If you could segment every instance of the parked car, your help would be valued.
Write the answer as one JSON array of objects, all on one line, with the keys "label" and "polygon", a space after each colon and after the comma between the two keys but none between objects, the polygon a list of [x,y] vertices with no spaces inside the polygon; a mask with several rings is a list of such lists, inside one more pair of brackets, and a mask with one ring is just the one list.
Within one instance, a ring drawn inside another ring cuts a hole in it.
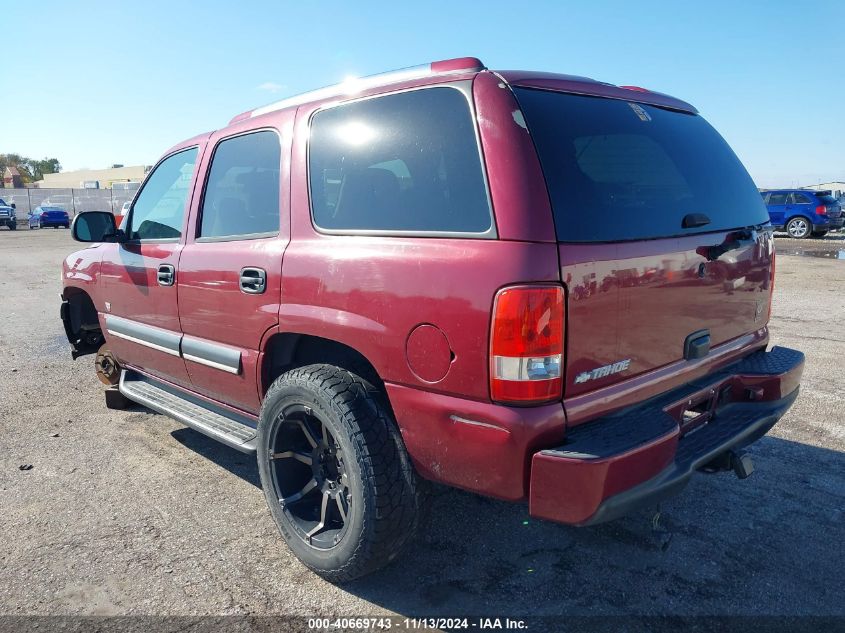
[{"label": "parked car", "polygon": [[841,229],[845,223],[845,216],[839,203],[827,192],[806,190],[786,189],[760,192],[767,207],[771,223],[777,229],[786,231],[791,237],[801,239],[809,237],[823,237],[828,231]]},{"label": "parked car", "polygon": [[70,224],[70,219],[68,213],[63,209],[59,207],[45,206],[40,206],[29,213],[29,229],[38,228],[46,228],[50,227],[55,228],[69,228]]},{"label": "parked car", "polygon": [[0,199],[0,226],[5,226],[12,230],[16,230],[17,226],[16,207],[15,203],[7,204],[4,200]]},{"label": "parked car", "polygon": [[269,511],[291,549],[308,567],[332,581],[347,581],[392,561],[417,530],[425,479],[513,502],[527,501],[529,515],[575,526],[609,521],[680,490],[697,470],[731,470],[744,479],[753,469],[744,447],[765,434],[796,400],[804,360],[800,352],[780,347],[767,350],[774,272],[774,242],[767,213],[751,179],[727,145],[691,105],[667,95],[570,76],[520,71],[489,72],[476,58],[463,58],[361,80],[352,94],[347,83],[237,115],[226,128],[186,140],[166,152],[141,187],[121,231],[110,213],[82,213],[75,218],[72,233],[79,242],[93,242],[64,261],[62,317],[74,357],[93,353],[109,406],[121,406],[123,397],[166,414],[238,450],[255,455]]}]

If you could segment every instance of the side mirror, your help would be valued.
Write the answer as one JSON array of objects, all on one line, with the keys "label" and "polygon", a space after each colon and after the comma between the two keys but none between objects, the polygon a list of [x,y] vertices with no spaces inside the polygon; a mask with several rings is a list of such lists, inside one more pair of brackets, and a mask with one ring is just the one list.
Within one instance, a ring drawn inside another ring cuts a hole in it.
[{"label": "side mirror", "polygon": [[113,213],[100,211],[80,212],[73,220],[71,227],[71,234],[73,239],[80,242],[123,242],[123,233],[117,229]]},{"label": "side mirror", "polygon": [[12,202],[10,205],[10,206],[12,209],[16,209],[16,203]]}]

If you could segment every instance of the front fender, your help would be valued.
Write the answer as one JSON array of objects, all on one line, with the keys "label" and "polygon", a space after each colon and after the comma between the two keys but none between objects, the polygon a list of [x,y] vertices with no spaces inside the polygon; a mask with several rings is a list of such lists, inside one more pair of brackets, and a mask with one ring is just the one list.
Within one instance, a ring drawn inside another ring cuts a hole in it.
[{"label": "front fender", "polygon": [[98,318],[98,309],[102,308],[102,302],[97,291],[99,273],[103,254],[103,244],[94,244],[89,247],[71,254],[62,263],[62,281],[63,287],[60,314],[66,335],[72,349],[71,354],[74,359],[84,355],[96,353],[104,341]]}]

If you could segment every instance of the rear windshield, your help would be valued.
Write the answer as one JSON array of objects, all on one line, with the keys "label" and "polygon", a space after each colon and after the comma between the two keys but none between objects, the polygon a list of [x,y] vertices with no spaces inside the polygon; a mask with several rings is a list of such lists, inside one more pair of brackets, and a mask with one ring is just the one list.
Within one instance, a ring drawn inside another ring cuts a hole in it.
[{"label": "rear windshield", "polygon": [[837,199],[831,195],[825,194],[816,194],[816,198],[821,202],[827,205],[833,205],[837,204]]},{"label": "rear windshield", "polygon": [[[752,226],[768,222],[767,210],[751,178],[725,141],[702,117],[639,103],[531,89],[517,88],[515,92],[539,154],[553,208],[558,241],[578,242],[639,240]],[[683,218],[689,214],[705,214],[711,222],[695,228],[682,228]]]}]

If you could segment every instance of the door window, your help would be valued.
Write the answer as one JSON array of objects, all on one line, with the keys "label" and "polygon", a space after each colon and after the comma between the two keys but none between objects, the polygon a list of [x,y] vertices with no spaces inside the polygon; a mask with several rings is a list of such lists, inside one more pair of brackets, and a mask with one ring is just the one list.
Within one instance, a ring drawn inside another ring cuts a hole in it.
[{"label": "door window", "polygon": [[131,209],[127,232],[129,240],[172,239],[180,239],[188,195],[197,157],[197,147],[175,153],[160,163],[146,180]]},{"label": "door window", "polygon": [[782,193],[771,193],[768,204],[771,205],[785,205],[787,200],[788,194]]},{"label": "door window", "polygon": [[280,226],[279,187],[281,151],[279,136],[275,131],[261,131],[223,140],[218,144],[212,159],[202,205],[199,238],[213,239],[240,238],[248,236],[277,235]]},{"label": "door window", "polygon": [[810,199],[805,195],[800,193],[794,192],[790,195],[789,204],[810,204]]}]

